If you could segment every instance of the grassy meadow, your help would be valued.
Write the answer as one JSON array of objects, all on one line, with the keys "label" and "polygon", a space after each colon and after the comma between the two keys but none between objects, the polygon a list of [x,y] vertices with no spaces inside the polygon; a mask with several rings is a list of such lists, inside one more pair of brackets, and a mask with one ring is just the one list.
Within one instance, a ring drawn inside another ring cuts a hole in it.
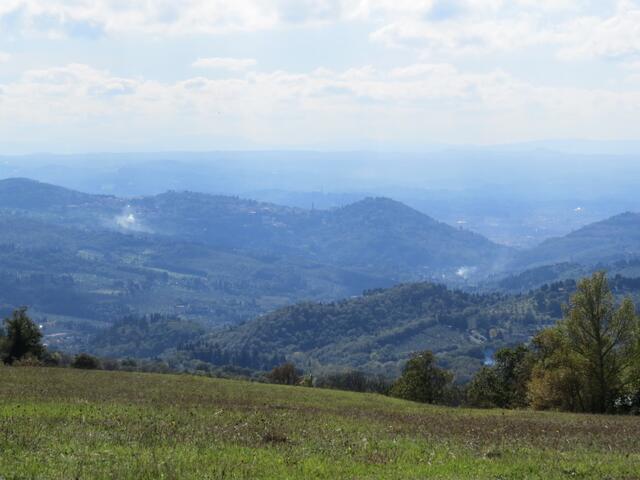
[{"label": "grassy meadow", "polygon": [[298,387],[288,387],[187,376],[59,369],[0,367],[0,479],[13,479],[285,479],[289,478],[366,479],[551,479],[561,478],[640,479],[640,418],[596,416],[520,411],[487,411],[433,407],[378,396]]}]

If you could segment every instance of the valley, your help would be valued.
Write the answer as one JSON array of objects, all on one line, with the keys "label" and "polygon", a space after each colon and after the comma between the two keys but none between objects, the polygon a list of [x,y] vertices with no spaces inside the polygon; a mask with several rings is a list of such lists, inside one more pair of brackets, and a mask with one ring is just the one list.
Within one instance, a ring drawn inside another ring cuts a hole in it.
[{"label": "valley", "polygon": [[[640,216],[629,213],[590,225],[561,238],[550,239],[531,249],[519,250],[496,244],[474,232],[449,226],[389,198],[369,198],[328,210],[287,207],[229,196],[182,192],[128,198],[88,194],[25,179],[0,180],[0,309],[5,313],[25,304],[43,328],[49,346],[69,351],[87,350],[106,356],[181,358],[183,362],[203,361],[218,367],[228,362],[243,368],[269,370],[275,359],[287,358],[320,372],[349,367],[394,376],[414,350],[431,349],[441,357],[441,362],[465,379],[482,365],[486,356],[500,347],[528,340],[538,329],[558,321],[575,284],[571,282],[600,268],[620,277],[613,282],[618,295],[638,298],[640,287],[632,280],[640,275]],[[165,320],[144,326],[154,331],[144,347],[130,340],[133,331],[121,322],[159,314]],[[163,335],[166,322],[170,323],[182,333]]]}]

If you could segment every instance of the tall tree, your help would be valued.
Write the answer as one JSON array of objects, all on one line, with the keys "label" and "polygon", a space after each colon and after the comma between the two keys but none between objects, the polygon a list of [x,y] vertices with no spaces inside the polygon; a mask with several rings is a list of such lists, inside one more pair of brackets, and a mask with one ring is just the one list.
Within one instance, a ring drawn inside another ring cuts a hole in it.
[{"label": "tall tree", "polygon": [[532,341],[532,348],[534,363],[528,387],[528,397],[532,407],[539,410],[556,409],[568,411],[586,411],[584,400],[586,391],[585,382],[580,371],[580,362],[576,353],[569,348],[566,332],[562,324],[539,332]]},{"label": "tall tree", "polygon": [[43,357],[45,349],[41,342],[42,335],[37,325],[31,320],[27,314],[27,308],[23,307],[14,311],[10,318],[5,319],[6,336],[4,340],[4,362],[10,364],[27,356],[30,355],[39,359]]},{"label": "tall tree", "polygon": [[483,367],[474,377],[467,393],[467,399],[471,405],[486,408],[522,408],[528,406],[528,383],[530,379],[533,359],[531,353],[527,347],[521,345],[513,348],[504,348],[498,351],[495,356],[495,364],[490,367]]},{"label": "tall tree", "polygon": [[626,299],[619,308],[615,308],[615,301],[604,272],[597,272],[589,279],[585,279],[580,282],[576,293],[571,299],[568,316],[564,324],[568,346],[575,353],[578,360],[577,365],[587,386],[587,409],[595,413],[604,413],[611,410],[617,397],[621,394],[625,381],[624,376],[633,361],[633,352],[635,345],[636,321],[635,308],[631,300]]}]

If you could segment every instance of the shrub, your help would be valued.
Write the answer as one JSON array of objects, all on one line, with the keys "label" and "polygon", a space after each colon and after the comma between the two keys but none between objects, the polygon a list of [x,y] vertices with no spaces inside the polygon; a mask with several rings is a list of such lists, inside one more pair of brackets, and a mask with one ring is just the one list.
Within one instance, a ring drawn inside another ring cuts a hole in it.
[{"label": "shrub", "polygon": [[18,360],[15,360],[12,364],[13,367],[38,367],[43,366],[43,362],[42,362],[36,357],[32,355],[28,354]]},{"label": "shrub", "polygon": [[288,362],[274,368],[266,377],[271,383],[287,385],[295,385],[300,382],[301,378],[295,367],[293,363]]},{"label": "shrub", "polygon": [[75,358],[71,366],[74,368],[91,370],[100,368],[100,364],[99,360],[95,357],[85,353],[79,353]]},{"label": "shrub", "polygon": [[495,364],[490,367],[485,366],[477,372],[469,386],[467,396],[468,403],[472,406],[483,408],[522,408],[528,406],[529,402],[528,393],[528,386],[531,376],[533,360],[532,355],[528,348],[522,345],[514,348],[504,348],[498,351],[495,356]]},{"label": "shrub", "polygon": [[315,383],[315,387],[361,392],[388,393],[390,386],[389,380],[384,377],[368,375],[360,371],[354,370],[346,372],[335,373],[319,378]]}]

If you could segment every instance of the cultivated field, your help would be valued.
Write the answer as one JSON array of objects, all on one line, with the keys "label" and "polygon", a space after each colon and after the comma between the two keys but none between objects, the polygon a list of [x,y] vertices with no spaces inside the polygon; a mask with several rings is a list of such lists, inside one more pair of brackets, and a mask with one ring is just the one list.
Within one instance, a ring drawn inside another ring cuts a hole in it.
[{"label": "cultivated field", "polygon": [[550,479],[557,478],[640,479],[640,418],[575,415],[521,411],[485,411],[431,407],[382,397],[297,387],[285,387],[184,376],[0,367],[0,478],[85,479],[103,478],[124,479],[322,478],[413,479],[463,478],[480,479]]}]

